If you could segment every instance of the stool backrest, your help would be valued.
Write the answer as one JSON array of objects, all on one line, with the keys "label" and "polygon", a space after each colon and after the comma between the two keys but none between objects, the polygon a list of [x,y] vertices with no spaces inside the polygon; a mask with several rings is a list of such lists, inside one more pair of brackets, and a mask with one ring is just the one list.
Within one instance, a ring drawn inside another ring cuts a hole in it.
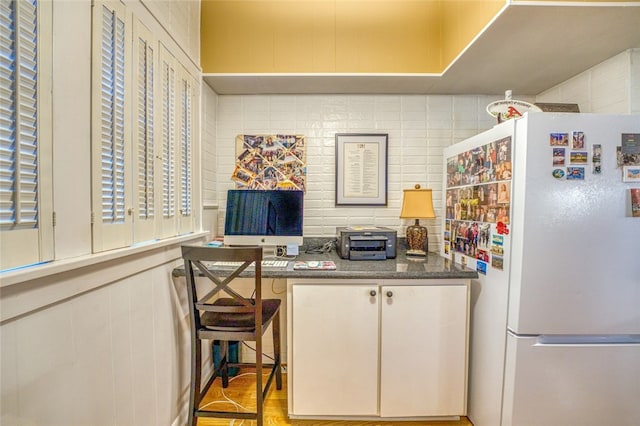
[{"label": "stool backrest", "polygon": [[[202,325],[200,319],[201,312],[235,313],[242,314],[252,313],[255,317],[255,330],[260,330],[262,326],[262,315],[254,315],[258,312],[262,312],[261,271],[261,263],[263,256],[262,247],[216,247],[194,246],[182,246],[182,255],[184,262],[191,320],[196,330],[201,329]],[[249,298],[243,296],[231,287],[231,283],[252,264],[254,269],[254,296]],[[196,276],[206,277],[214,284],[213,289],[199,296],[196,284]],[[209,269],[208,263],[217,261],[230,262],[240,262],[240,266],[221,269],[217,268],[214,273]],[[214,305],[213,301],[221,292],[225,293],[233,299],[233,304],[225,305]]]}]

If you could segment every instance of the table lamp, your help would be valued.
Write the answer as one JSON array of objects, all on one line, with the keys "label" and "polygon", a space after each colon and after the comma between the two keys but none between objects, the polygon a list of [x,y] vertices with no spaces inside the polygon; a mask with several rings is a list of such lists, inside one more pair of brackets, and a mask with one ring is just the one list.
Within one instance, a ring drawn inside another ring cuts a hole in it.
[{"label": "table lamp", "polygon": [[418,183],[414,189],[404,189],[402,209],[400,214],[400,218],[407,219],[415,219],[415,224],[407,227],[406,234],[408,249],[406,254],[416,256],[426,256],[425,245],[428,244],[428,235],[427,228],[420,225],[419,219],[431,219],[436,217],[433,209],[432,194],[432,189],[421,189]]}]

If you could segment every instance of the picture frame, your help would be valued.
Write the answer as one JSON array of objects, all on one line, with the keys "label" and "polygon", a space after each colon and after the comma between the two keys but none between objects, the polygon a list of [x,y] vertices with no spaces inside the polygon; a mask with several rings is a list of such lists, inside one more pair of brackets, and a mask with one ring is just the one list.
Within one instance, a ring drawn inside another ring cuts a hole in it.
[{"label": "picture frame", "polygon": [[629,165],[627,166],[623,166],[623,182],[640,182],[640,165],[637,166],[633,165]]},{"label": "picture frame", "polygon": [[335,206],[387,206],[387,200],[388,134],[359,133],[335,133],[335,171],[336,175],[335,194]]}]

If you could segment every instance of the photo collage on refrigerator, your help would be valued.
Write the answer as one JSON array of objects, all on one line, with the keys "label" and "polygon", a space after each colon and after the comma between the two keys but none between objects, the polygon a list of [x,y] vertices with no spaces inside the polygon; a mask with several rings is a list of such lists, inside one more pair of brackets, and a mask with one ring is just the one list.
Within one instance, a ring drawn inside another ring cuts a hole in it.
[{"label": "photo collage on refrigerator", "polygon": [[[578,180],[585,180],[585,169],[589,161],[589,153],[586,148],[585,141],[585,133],[581,131],[573,131],[571,134],[567,133],[551,133],[549,139],[549,143],[552,148],[552,176],[557,179]],[[601,165],[601,159],[602,149],[600,144],[593,144],[591,150],[592,174],[599,174],[602,172]],[[568,147],[570,149],[567,153]]]},{"label": "photo collage on refrigerator", "polygon": [[484,275],[489,265],[495,269],[502,270],[504,261],[504,238],[509,232],[511,196],[512,162],[512,137],[506,137],[469,150],[447,159],[446,212],[444,235],[444,251],[447,256],[451,251],[476,259],[476,270]]}]

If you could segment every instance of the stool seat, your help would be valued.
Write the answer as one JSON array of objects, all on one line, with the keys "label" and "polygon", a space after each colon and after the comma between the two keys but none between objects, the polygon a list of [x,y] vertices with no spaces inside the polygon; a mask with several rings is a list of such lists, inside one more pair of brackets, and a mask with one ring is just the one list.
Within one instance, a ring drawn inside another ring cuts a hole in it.
[{"label": "stool seat", "polygon": [[[235,331],[253,331],[255,328],[255,320],[253,312],[243,313],[205,312],[201,317],[201,325],[208,330]],[[281,301],[278,299],[262,299],[262,324],[269,323],[269,319],[276,314],[280,307]],[[217,299],[213,304],[215,306],[242,306],[237,300],[230,298]]]}]

